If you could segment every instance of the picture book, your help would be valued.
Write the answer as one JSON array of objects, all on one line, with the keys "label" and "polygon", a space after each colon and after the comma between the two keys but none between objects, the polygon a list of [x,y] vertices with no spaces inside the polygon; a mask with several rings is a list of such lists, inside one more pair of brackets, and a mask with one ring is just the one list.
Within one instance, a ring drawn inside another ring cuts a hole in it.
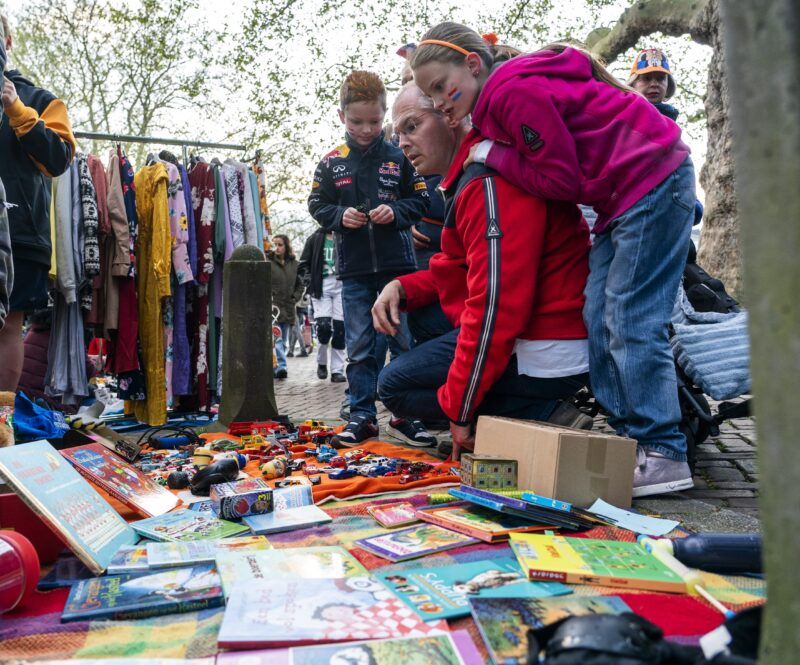
[{"label": "picture book", "polygon": [[248,527],[240,524],[220,519],[211,514],[184,509],[180,509],[161,516],[149,518],[132,523],[133,529],[138,533],[150,539],[161,541],[178,541],[211,540],[237,535],[248,532]]},{"label": "picture book", "polygon": [[252,648],[293,646],[364,639],[403,637],[419,637],[447,632],[446,622],[424,623],[375,578],[368,576],[353,576],[337,579],[304,579],[296,577],[274,577],[270,580],[256,581],[251,580],[234,585],[230,593],[218,638],[218,646],[224,648]]},{"label": "picture book", "polygon": [[162,542],[150,542],[146,544],[147,560],[150,567],[176,567],[214,562],[217,552],[224,550],[239,551],[269,550],[271,546],[263,536],[245,536],[210,541]]},{"label": "picture book", "polygon": [[507,540],[511,532],[522,532],[541,531],[551,528],[545,525],[535,524],[528,520],[477,506],[467,504],[463,505],[449,505],[426,508],[416,511],[419,518],[427,522],[492,543]]},{"label": "picture book", "polygon": [[127,523],[67,461],[63,459],[48,441],[37,441],[0,449],[0,475],[14,491],[73,552],[94,574],[100,574],[106,569],[112,557],[121,546],[134,544],[138,537]]},{"label": "picture book", "polygon": [[687,593],[686,584],[680,576],[636,543],[582,538],[572,538],[535,534],[511,534],[511,545],[523,570],[529,578],[580,584],[600,585],[677,593]]},{"label": "picture book", "polygon": [[158,516],[168,512],[178,505],[179,499],[166,488],[158,484],[133,466],[99,443],[93,443],[59,451],[76,469],[90,481],[144,517]]},{"label": "picture book", "polygon": [[407,502],[378,505],[371,505],[367,506],[367,512],[382,526],[386,528],[394,528],[411,524],[420,520],[418,518],[414,506]]},{"label": "picture book", "polygon": [[276,510],[271,513],[250,516],[243,518],[243,522],[255,534],[267,534],[304,528],[329,522],[333,519],[320,508],[312,504],[291,508]]},{"label": "picture book", "polygon": [[236,583],[251,580],[269,580],[278,577],[296,577],[308,579],[333,579],[354,576],[363,576],[368,574],[363,565],[343,548],[338,546],[318,546],[320,547],[290,548],[250,551],[224,550],[217,552],[216,561],[226,598]]},{"label": "picture book", "polygon": [[627,604],[621,599],[615,596],[571,596],[563,598],[470,598],[469,603],[472,614],[494,665],[525,665],[528,661],[528,630],[542,627],[568,616],[576,616],[592,614],[616,614],[631,611]]},{"label": "picture book", "polygon": [[389,533],[362,539],[356,540],[354,544],[378,556],[394,561],[401,561],[444,551],[453,548],[473,544],[479,541],[475,538],[458,533],[433,524],[422,524]]},{"label": "picture book", "polygon": [[451,636],[445,635],[365,641],[291,648],[289,651],[290,665],[319,665],[329,663],[383,665],[407,665],[421,662],[427,665],[460,665],[464,663]]},{"label": "picture book", "polygon": [[62,622],[70,621],[102,619],[131,619],[185,612],[221,606],[224,602],[220,580],[213,563],[199,566],[158,571],[145,575],[125,575],[100,577],[82,581],[72,587],[62,615]]},{"label": "picture book", "polygon": [[273,490],[273,510],[277,511],[306,506],[314,504],[311,485],[294,485]]},{"label": "picture book", "polygon": [[[562,502],[540,497],[535,501],[528,501],[517,497],[463,485],[458,488],[452,488],[448,491],[452,496],[490,509],[499,512],[523,518],[534,523],[573,530],[590,527],[600,523],[606,523],[602,518]],[[529,498],[536,496],[528,493],[514,492],[522,496],[527,493]]]},{"label": "picture book", "polygon": [[123,546],[114,554],[107,568],[107,574],[111,575],[135,573],[146,571],[150,568],[147,557],[147,550],[145,545],[134,545],[132,546]]},{"label": "picture book", "polygon": [[437,619],[450,619],[470,615],[469,599],[476,597],[515,597],[532,598],[573,593],[568,586],[555,582],[532,582],[528,580],[513,557],[504,557],[494,559],[444,566],[428,567],[374,574],[425,621]]},{"label": "picture book", "polygon": [[212,500],[201,500],[190,503],[187,507],[188,510],[196,511],[201,512],[214,513],[213,504]]}]

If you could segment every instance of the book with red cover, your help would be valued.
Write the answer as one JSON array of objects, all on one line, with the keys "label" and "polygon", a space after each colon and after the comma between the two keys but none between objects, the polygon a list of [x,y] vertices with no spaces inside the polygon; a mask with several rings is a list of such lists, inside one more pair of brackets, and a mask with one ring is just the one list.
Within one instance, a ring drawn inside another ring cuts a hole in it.
[{"label": "book with red cover", "polygon": [[61,455],[71,463],[83,476],[139,514],[145,517],[151,517],[163,515],[177,506],[180,501],[175,495],[149,478],[139,470],[98,443],[93,443],[59,451]]}]

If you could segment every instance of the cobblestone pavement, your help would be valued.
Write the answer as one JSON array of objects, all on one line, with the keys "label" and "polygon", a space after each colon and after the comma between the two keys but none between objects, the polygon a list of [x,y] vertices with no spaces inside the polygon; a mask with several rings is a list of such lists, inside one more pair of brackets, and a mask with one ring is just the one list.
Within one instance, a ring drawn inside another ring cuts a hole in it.
[{"label": "cobblestone pavement", "polygon": [[[758,528],[758,473],[756,458],[756,435],[754,422],[750,417],[723,422],[718,436],[710,439],[698,447],[694,489],[650,499],[637,500],[634,505],[680,520],[692,528],[725,531],[751,531]],[[330,423],[341,423],[339,412],[345,396],[345,383],[336,384],[316,378],[315,350],[309,358],[288,358],[288,379],[274,381],[279,411],[296,421],[308,418],[319,418]],[[378,413],[381,439],[397,443],[384,429],[391,414],[379,404]],[[596,418],[595,430],[610,431],[603,418]],[[449,436],[447,432],[434,432],[438,437]]]}]

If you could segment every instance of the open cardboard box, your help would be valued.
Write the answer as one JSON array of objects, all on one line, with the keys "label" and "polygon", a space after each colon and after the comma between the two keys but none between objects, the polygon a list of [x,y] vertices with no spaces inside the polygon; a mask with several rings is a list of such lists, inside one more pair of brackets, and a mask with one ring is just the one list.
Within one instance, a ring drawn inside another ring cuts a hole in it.
[{"label": "open cardboard box", "polygon": [[589,507],[598,497],[618,507],[627,508],[631,503],[636,444],[634,440],[601,433],[555,426],[544,423],[489,416],[481,416],[478,420],[475,443],[475,455],[497,455],[518,461],[518,486],[520,490],[529,490],[540,495],[569,502],[580,507]]}]

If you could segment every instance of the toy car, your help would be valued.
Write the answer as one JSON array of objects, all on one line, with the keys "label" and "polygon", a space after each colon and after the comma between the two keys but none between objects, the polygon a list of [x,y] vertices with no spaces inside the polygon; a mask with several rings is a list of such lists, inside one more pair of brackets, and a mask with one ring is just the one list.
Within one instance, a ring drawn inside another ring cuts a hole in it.
[{"label": "toy car", "polygon": [[392,472],[392,467],[385,465],[374,465],[368,472],[368,477],[377,477],[384,476],[391,472]]},{"label": "toy car", "polygon": [[423,479],[424,476],[420,473],[406,473],[399,478],[399,483],[404,484],[415,481]]},{"label": "toy car", "polygon": [[337,456],[335,452],[318,452],[317,457],[317,462],[327,463],[335,457]]},{"label": "toy car", "polygon": [[351,478],[357,475],[357,473],[354,469],[346,468],[341,468],[343,469],[338,469],[328,474],[329,479],[338,480]]},{"label": "toy car", "polygon": [[306,475],[310,475],[319,473],[319,469],[316,465],[306,464],[303,469],[303,470]]},{"label": "toy car", "polygon": [[351,450],[344,452],[343,456],[349,460],[353,461],[362,459],[362,458],[366,457],[367,453],[362,449],[351,449]]},{"label": "toy car", "polygon": [[335,467],[339,468],[343,468],[347,467],[347,460],[343,457],[339,456],[335,456],[328,461],[329,465]]}]

